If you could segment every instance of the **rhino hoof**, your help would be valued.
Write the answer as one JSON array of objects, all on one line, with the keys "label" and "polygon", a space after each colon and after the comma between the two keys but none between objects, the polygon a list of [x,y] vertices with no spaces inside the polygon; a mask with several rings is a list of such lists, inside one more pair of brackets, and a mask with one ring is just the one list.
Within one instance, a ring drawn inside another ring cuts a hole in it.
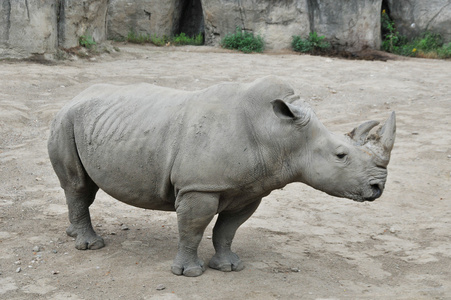
[{"label": "rhino hoof", "polygon": [[176,275],[183,275],[189,277],[196,277],[202,275],[205,269],[201,266],[190,267],[188,268],[184,268],[176,266],[172,266],[171,269],[172,273]]},{"label": "rhino hoof", "polygon": [[196,277],[202,275],[204,271],[202,267],[193,267],[191,268],[186,269],[183,271],[183,275],[189,277]]},{"label": "rhino hoof", "polygon": [[88,228],[88,230],[78,230],[72,225],[67,229],[66,233],[70,236],[75,238],[75,248],[79,250],[96,250],[101,248],[105,246],[105,242],[104,242],[103,238],[96,234],[92,229]]},{"label": "rhino hoof", "polygon": [[244,265],[243,263],[235,253],[230,253],[227,257],[217,258],[219,257],[215,256],[210,260],[209,265],[210,268],[218,270],[223,272],[240,271],[244,269]]},{"label": "rhino hoof", "polygon": [[96,236],[94,240],[90,239],[91,240],[84,240],[82,237],[80,238],[77,237],[76,242],[76,249],[81,250],[96,250],[104,247],[105,245],[104,241],[100,236]]}]

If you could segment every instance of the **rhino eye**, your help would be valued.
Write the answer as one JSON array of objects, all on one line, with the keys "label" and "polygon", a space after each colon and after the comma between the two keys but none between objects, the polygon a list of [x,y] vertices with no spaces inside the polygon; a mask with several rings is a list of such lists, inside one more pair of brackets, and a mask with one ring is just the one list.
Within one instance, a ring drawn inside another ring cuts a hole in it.
[{"label": "rhino eye", "polygon": [[336,158],[343,159],[348,155],[345,153],[339,153],[336,155],[338,157]]}]

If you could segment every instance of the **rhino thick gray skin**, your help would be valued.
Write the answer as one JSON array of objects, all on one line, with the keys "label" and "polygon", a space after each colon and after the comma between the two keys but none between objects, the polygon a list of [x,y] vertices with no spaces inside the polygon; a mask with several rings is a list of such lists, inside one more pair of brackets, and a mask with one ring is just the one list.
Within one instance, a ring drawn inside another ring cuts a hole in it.
[{"label": "rhino thick gray skin", "polygon": [[57,114],[52,125],[48,146],[51,162],[64,190],[68,206],[70,225],[66,233],[75,238],[76,249],[97,249],[104,246],[104,240],[94,232],[91,222],[89,209],[99,188],[118,200],[137,207],[176,212],[179,232],[178,251],[171,270],[176,275],[199,276],[205,269],[202,260],[198,258],[197,250],[205,229],[215,214],[219,214],[213,232],[214,255],[208,266],[223,271],[240,271],[244,266],[237,255],[230,250],[236,230],[257,208],[262,198],[292,182],[301,182],[334,196],[349,198],[358,201],[372,201],[381,196],[386,180],[388,164],[395,137],[395,116],[394,111],[383,126],[372,135],[368,132],[379,123],[374,121],[364,123],[346,135],[335,135],[327,130],[308,105],[296,99],[293,88],[278,78],[267,77],[248,84],[221,84],[199,91],[187,92],[146,84],[124,86],[94,85],[80,94]]}]

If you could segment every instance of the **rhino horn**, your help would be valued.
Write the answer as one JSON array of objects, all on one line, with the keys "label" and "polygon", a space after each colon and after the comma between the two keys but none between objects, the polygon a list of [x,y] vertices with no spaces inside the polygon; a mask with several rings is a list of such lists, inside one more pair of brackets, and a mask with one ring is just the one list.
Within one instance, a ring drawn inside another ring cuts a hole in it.
[{"label": "rhino horn", "polygon": [[384,150],[389,155],[393,147],[395,139],[396,131],[396,119],[395,112],[392,112],[390,116],[382,127],[378,130],[376,134],[380,137],[380,142]]},{"label": "rhino horn", "polygon": [[349,133],[347,134],[351,139],[355,141],[357,145],[363,145],[370,130],[379,124],[379,122],[375,121],[367,121],[355,128]]},{"label": "rhino horn", "polygon": [[390,116],[384,124],[377,130],[375,134],[371,135],[368,139],[365,145],[369,148],[378,156],[379,164],[382,167],[386,167],[390,159],[390,154],[394,144],[396,133],[396,117],[395,112],[392,112]]}]

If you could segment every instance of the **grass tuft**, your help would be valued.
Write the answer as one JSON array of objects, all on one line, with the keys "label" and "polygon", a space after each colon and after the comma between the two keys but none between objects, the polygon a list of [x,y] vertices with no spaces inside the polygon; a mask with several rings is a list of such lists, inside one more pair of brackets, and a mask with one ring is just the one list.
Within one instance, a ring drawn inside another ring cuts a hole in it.
[{"label": "grass tuft", "polygon": [[241,51],[245,53],[258,52],[263,52],[264,48],[264,41],[262,37],[258,35],[256,36],[252,33],[241,30],[241,28],[237,27],[235,33],[226,35],[221,42],[221,47],[228,49],[232,49]]},{"label": "grass tuft", "polygon": [[292,47],[294,51],[304,53],[312,53],[310,54],[324,53],[331,48],[331,44],[325,40],[325,36],[320,36],[315,32],[309,33],[308,38],[304,39],[299,36],[293,36],[292,43]]}]

